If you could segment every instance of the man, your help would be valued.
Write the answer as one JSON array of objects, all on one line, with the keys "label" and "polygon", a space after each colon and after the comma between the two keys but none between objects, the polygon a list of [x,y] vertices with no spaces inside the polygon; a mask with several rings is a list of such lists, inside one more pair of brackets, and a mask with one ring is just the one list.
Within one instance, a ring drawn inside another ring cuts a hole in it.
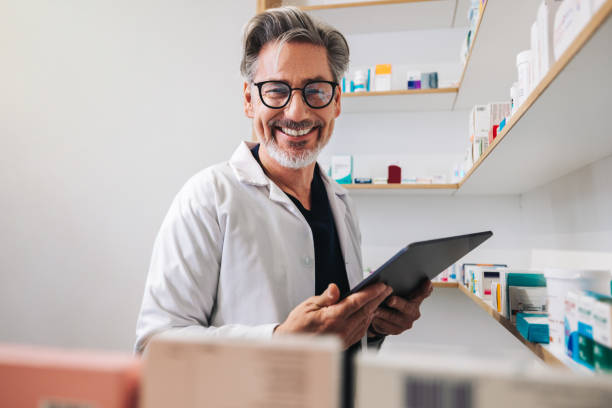
[{"label": "man", "polygon": [[391,295],[392,290],[381,282],[339,301],[340,297],[363,278],[359,227],[346,191],[326,176],[316,163],[317,155],[331,138],[335,120],[341,112],[341,96],[338,82],[347,68],[349,57],[348,45],[341,34],[295,8],[282,8],[268,11],[254,17],[246,27],[241,71],[244,77],[244,111],[253,121],[254,131],[260,143],[241,143],[229,161],[203,170],[190,179],[175,198],[156,239],[137,328],[136,351],[142,351],[152,335],[167,330],[247,337],[267,337],[289,333],[331,333],[339,336],[345,348],[356,345],[363,336],[379,342],[387,334],[398,334],[409,328],[418,317],[420,302],[431,293],[431,284],[424,285],[416,298],[410,301]]}]

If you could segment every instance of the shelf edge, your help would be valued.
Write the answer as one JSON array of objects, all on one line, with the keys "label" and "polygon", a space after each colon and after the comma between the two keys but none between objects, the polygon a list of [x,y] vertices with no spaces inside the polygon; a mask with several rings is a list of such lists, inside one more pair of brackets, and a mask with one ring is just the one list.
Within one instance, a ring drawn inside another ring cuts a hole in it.
[{"label": "shelf edge", "polygon": [[391,183],[393,184],[340,184],[343,188],[351,190],[378,190],[376,189],[385,190],[444,190],[446,189],[451,190],[455,190],[458,188],[458,184],[397,184]]}]

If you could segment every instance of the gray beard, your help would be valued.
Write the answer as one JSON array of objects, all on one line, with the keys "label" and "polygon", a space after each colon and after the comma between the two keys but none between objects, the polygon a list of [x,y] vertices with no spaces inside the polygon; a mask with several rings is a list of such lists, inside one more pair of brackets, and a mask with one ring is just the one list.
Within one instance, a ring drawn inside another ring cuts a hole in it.
[{"label": "gray beard", "polygon": [[271,138],[263,143],[267,153],[278,163],[285,168],[298,169],[303,168],[315,162],[320,152],[325,145],[318,141],[314,149],[305,149],[294,154],[290,154],[284,150],[280,149],[275,140]]}]

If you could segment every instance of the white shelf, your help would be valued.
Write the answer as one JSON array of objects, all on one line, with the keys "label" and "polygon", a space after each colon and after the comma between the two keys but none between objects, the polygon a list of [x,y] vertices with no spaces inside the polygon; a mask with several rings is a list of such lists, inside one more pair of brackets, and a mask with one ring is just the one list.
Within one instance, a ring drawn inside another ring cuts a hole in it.
[{"label": "white shelf", "polygon": [[439,88],[437,89],[405,90],[401,91],[344,93],[342,97],[342,109],[344,113],[360,113],[406,111],[442,111],[451,109],[458,88]]},{"label": "white shelf", "polygon": [[609,43],[612,38],[612,0],[608,0],[531,94],[483,157],[478,161],[460,184],[458,194],[520,194],[547,183],[612,154],[612,137],[607,128],[606,121],[612,109],[612,83],[608,80],[612,69],[612,48]]},{"label": "white shelf", "polygon": [[[457,1],[453,0],[404,0],[386,1],[353,2],[316,6],[302,6],[301,8],[307,11],[313,16],[327,22],[344,34],[355,34],[377,32],[389,32],[453,27],[458,2],[463,7],[464,0]],[[458,22],[464,25],[465,18],[458,18]]]}]

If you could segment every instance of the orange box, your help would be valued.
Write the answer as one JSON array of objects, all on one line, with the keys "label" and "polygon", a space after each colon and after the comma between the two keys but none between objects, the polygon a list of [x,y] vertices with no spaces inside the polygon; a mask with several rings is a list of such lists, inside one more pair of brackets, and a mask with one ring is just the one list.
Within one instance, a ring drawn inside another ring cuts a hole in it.
[{"label": "orange box", "polygon": [[140,360],[130,354],[113,352],[95,352],[66,350],[53,348],[0,344],[0,406],[14,408],[45,408],[49,407],[98,408],[137,408],[138,399],[140,376]]}]

